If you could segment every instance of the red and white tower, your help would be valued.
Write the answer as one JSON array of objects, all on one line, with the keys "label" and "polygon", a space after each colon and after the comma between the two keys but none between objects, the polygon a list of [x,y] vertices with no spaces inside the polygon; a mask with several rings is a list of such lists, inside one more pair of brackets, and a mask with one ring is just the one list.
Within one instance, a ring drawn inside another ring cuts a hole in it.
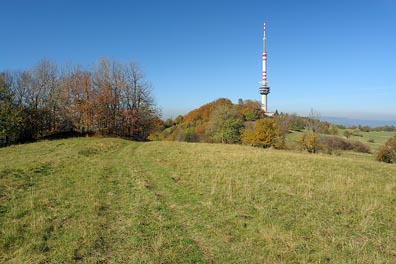
[{"label": "red and white tower", "polygon": [[259,89],[259,93],[261,94],[261,107],[265,113],[266,111],[267,113],[267,96],[270,92],[270,88],[267,83],[267,61],[266,42],[266,24],[264,21],[264,29],[263,42],[262,61],[262,76],[261,85]]}]

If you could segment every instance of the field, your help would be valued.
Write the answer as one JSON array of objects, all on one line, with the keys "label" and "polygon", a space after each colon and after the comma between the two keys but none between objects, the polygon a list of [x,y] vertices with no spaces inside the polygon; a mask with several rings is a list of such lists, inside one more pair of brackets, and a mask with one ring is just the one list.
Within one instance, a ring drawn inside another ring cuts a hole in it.
[{"label": "field", "polygon": [[[351,140],[360,141],[370,146],[370,147],[374,152],[378,150],[380,146],[384,144],[388,139],[392,137],[396,134],[395,132],[377,131],[372,131],[368,132],[359,132],[359,136],[351,136],[350,138]],[[345,131],[340,129],[338,134],[343,135],[341,134]]]},{"label": "field", "polygon": [[201,144],[170,142],[156,142],[140,143],[119,139],[77,138],[53,141],[45,141],[0,149],[0,263],[396,263],[396,166],[356,156],[341,157],[290,152],[235,145]]}]

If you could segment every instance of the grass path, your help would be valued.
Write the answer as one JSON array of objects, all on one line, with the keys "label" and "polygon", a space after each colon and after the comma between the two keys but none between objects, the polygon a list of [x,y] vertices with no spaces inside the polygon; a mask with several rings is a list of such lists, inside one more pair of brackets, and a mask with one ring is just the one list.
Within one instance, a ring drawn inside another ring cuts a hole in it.
[{"label": "grass path", "polygon": [[[27,147],[26,158],[13,163],[12,150],[6,164],[3,156],[0,164],[2,192],[1,199],[1,246],[0,263],[69,263],[73,262],[90,263],[174,263],[183,260],[184,264],[204,262],[202,255],[194,241],[185,236],[182,228],[172,217],[158,194],[152,191],[151,180],[145,176],[146,169],[139,166],[135,151],[144,144],[110,139],[101,141],[88,141],[83,145],[75,139],[69,146],[63,143],[43,142],[35,145],[14,147],[15,149]],[[36,151],[41,157],[29,155],[32,147],[37,147]],[[56,153],[59,145],[64,152]]]},{"label": "grass path", "polygon": [[[175,263],[179,262],[188,263],[204,263],[202,253],[196,245],[185,233],[182,226],[173,217],[163,198],[159,193],[155,191],[157,183],[154,183],[147,172],[149,168],[142,166],[139,156],[135,154],[136,149],[144,147],[144,144],[138,144],[134,143],[129,145],[116,155],[113,175],[117,175],[115,181],[118,187],[114,190],[118,194],[113,196],[109,204],[118,205],[116,208],[112,208],[111,212],[116,212],[108,237],[112,239],[111,247],[107,251],[109,257],[114,263],[118,263],[127,261],[145,263]],[[132,181],[134,186],[130,186]],[[129,189],[124,187],[129,185]],[[124,255],[124,259],[119,257]]]}]

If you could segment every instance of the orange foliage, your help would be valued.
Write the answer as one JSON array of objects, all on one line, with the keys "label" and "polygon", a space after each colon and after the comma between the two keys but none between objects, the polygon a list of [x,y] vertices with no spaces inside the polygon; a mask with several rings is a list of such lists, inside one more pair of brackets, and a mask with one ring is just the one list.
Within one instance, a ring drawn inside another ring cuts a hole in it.
[{"label": "orange foliage", "polygon": [[184,124],[189,124],[194,123],[200,120],[204,122],[208,122],[210,118],[210,116],[214,109],[219,108],[217,107],[227,105],[231,106],[233,105],[231,101],[228,99],[224,98],[220,98],[210,103],[204,105],[194,110],[187,114],[184,118]]}]

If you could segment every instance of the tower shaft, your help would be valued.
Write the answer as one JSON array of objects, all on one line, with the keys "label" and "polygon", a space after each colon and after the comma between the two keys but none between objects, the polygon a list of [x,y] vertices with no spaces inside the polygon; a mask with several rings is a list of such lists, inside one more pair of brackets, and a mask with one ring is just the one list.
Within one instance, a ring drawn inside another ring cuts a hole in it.
[{"label": "tower shaft", "polygon": [[266,24],[264,21],[264,28],[263,43],[262,60],[262,84],[264,87],[267,83],[267,61],[266,44]]},{"label": "tower shaft", "polygon": [[268,86],[267,79],[267,61],[266,42],[266,24],[264,21],[264,27],[263,42],[262,61],[262,74],[261,87],[259,88],[259,92],[261,95],[261,107],[264,112],[267,112],[267,95],[270,91],[270,87]]}]

